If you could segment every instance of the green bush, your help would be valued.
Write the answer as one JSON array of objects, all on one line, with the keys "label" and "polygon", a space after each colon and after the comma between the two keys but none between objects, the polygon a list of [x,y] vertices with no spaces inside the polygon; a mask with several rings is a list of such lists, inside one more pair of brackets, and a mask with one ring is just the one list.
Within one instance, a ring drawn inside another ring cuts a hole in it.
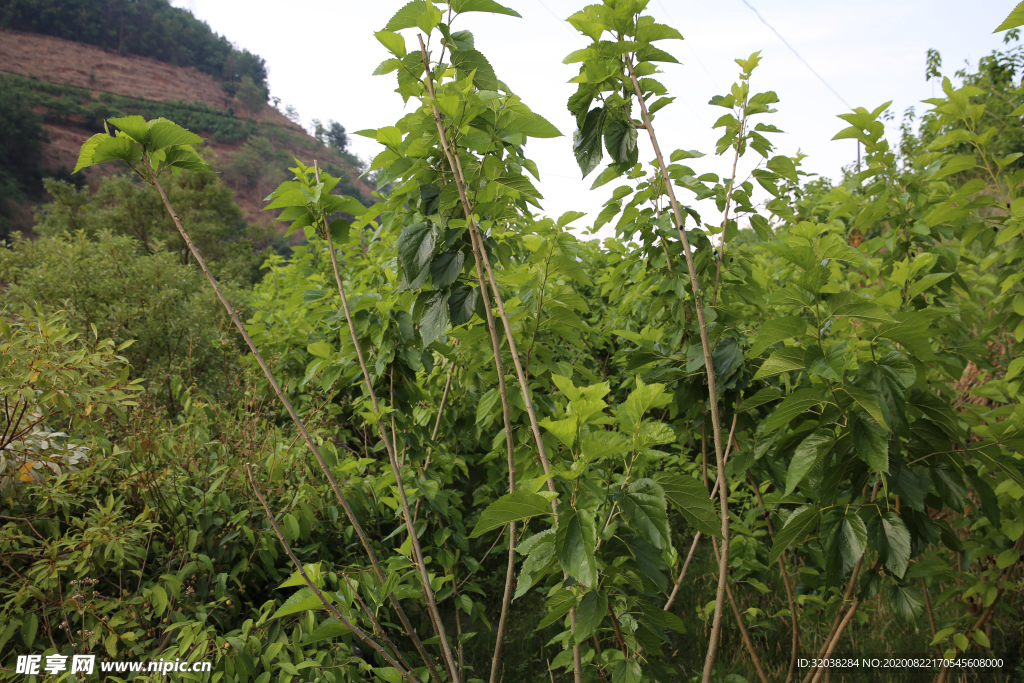
[{"label": "green bush", "polygon": [[90,237],[84,229],[73,233],[53,234],[34,241],[16,236],[10,249],[0,250],[0,279],[5,303],[12,306],[40,306],[47,310],[66,310],[68,324],[76,333],[87,334],[94,325],[101,336],[113,338],[119,343],[135,340],[123,353],[131,365],[134,376],[147,378],[147,386],[168,402],[172,380],[179,377],[221,394],[228,391],[223,382],[237,372],[239,361],[232,335],[226,336],[228,322],[198,269],[183,263],[178,255],[165,250],[157,241],[148,253],[137,239],[102,229]]}]

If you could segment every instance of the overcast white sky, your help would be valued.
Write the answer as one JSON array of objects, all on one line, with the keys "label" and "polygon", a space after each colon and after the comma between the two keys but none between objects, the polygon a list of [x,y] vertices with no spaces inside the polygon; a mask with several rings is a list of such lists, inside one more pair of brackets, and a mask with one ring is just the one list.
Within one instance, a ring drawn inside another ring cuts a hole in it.
[{"label": "overcast white sky", "polygon": [[[1002,35],[991,34],[1016,4],[1016,0],[976,0],[968,6],[958,0],[747,0],[848,104],[871,109],[891,99],[896,118],[887,125],[893,141],[906,107],[927,108],[919,102],[941,91],[938,84],[924,80],[926,50],[939,49],[946,75],[1002,46]],[[678,99],[658,115],[656,125],[663,150],[696,149],[711,153],[719,134],[710,127],[725,110],[706,104],[713,95],[725,93],[740,71],[733,59],[761,50],[763,59],[752,81],[753,91],[774,90],[780,95],[779,113],[763,118],[787,132],[774,137],[780,153],[793,154],[799,149],[808,155],[803,168],[834,179],[856,156],[855,141],[829,141],[846,124],[834,116],[848,109],[741,0],[651,0],[648,13],[680,30],[687,40],[662,43],[683,65],[665,65],[662,81]],[[238,45],[263,56],[269,65],[271,94],[296,107],[307,127],[313,118],[338,120],[350,131],[391,125],[406,112],[392,74],[376,77],[369,75],[388,54],[373,36],[404,3],[400,0],[292,0],[174,0]],[[577,74],[578,65],[562,65],[563,56],[587,43],[564,19],[588,3],[583,0],[505,0],[523,19],[474,13],[461,16],[454,28],[469,29],[498,74],[528,105],[558,127],[565,137],[530,141],[526,153],[539,164],[546,212],[555,217],[570,209],[596,213],[617,182],[590,193],[589,188],[598,171],[582,181],[570,148],[574,123],[564,104],[576,87],[566,82]],[[692,163],[697,172],[728,172],[727,160],[710,156]],[[379,144],[354,135],[353,151],[366,158],[378,153]],[[641,161],[654,157],[641,133]],[[706,221],[715,222],[714,207],[701,207]],[[406,37],[414,45],[414,29]]]}]

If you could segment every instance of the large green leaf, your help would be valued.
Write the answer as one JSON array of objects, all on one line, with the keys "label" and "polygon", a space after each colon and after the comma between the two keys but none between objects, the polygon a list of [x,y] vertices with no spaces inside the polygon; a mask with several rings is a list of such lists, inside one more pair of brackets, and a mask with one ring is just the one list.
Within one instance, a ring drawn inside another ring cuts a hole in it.
[{"label": "large green leaf", "polygon": [[888,433],[871,418],[862,414],[854,416],[851,422],[851,434],[856,454],[874,471],[889,472],[888,443]]},{"label": "large green leaf", "polygon": [[450,321],[453,326],[459,326],[469,321],[472,317],[480,301],[480,291],[467,285],[456,284],[451,290],[451,294],[448,298]]},{"label": "large green leaf", "polygon": [[507,15],[513,17],[522,18],[519,13],[509,8],[503,6],[492,0],[452,0],[450,4],[452,10],[458,13],[471,12],[484,12]]},{"label": "large green leaf", "polygon": [[834,435],[827,429],[819,429],[805,438],[796,449],[792,458],[786,474],[786,494],[792,493],[800,482],[828,451],[829,447],[834,443]]},{"label": "large green leaf", "polygon": [[680,510],[686,520],[700,532],[705,535],[722,538],[720,518],[710,498],[707,488],[701,483],[691,477],[677,474],[659,473],[655,479],[661,486],[667,499]]},{"label": "large green leaf", "polygon": [[444,288],[454,283],[463,268],[465,260],[465,253],[460,250],[449,250],[440,254],[431,261],[431,282],[435,288]]},{"label": "large green leaf", "polygon": [[152,119],[148,124],[148,140],[147,149],[154,151],[170,147],[199,144],[202,142],[202,138],[179,125],[164,118]]},{"label": "large green leaf", "polygon": [[771,432],[786,425],[794,418],[808,410],[820,404],[822,399],[819,389],[805,388],[800,389],[786,397],[772,413],[764,424],[765,432]]},{"label": "large green leaf", "polygon": [[[292,594],[270,618],[275,619],[292,614],[314,609],[323,608],[323,603],[319,598],[308,586]],[[322,594],[330,601],[331,595],[328,591]]]},{"label": "large green leaf", "polygon": [[450,326],[448,295],[445,291],[424,292],[426,296],[421,308],[418,304],[421,316],[417,321],[424,346],[428,346],[435,341],[438,337],[446,332]]},{"label": "large green leaf", "polygon": [[396,12],[385,27],[384,31],[395,31],[403,29],[417,27],[427,34],[442,20],[442,14],[432,3],[425,0],[413,0]]},{"label": "large green leaf", "polygon": [[524,490],[519,490],[514,493],[503,496],[486,508],[482,513],[470,537],[475,538],[487,532],[504,526],[512,522],[528,519],[532,517],[551,513],[551,505],[543,496]]},{"label": "large green leaf", "polygon": [[883,428],[889,432],[889,428],[885,420],[877,398],[871,394],[851,384],[845,384],[841,390],[845,392],[858,404]]},{"label": "large green leaf", "polygon": [[583,643],[594,634],[607,614],[608,606],[608,595],[603,591],[590,591],[584,595],[577,606],[576,625],[573,638],[576,643]]},{"label": "large green leaf", "polygon": [[129,138],[122,136],[114,137],[104,134],[98,134],[93,136],[82,145],[78,161],[73,172],[77,172],[84,168],[107,161],[119,160],[131,163],[136,163],[142,160],[142,150],[136,142]]},{"label": "large green leaf", "polygon": [[869,517],[867,526],[871,536],[872,547],[878,551],[887,569],[898,578],[903,578],[909,562],[910,554],[910,534],[902,519],[893,511],[878,514],[874,514]]},{"label": "large green leaf", "polygon": [[1021,2],[1013,9],[1007,17],[993,32],[994,33],[1015,28],[1024,25],[1024,2]]},{"label": "large green leaf", "polygon": [[832,316],[846,316],[881,322],[891,322],[895,320],[881,306],[855,294],[849,292],[833,295],[829,300]]},{"label": "large green leaf", "polygon": [[747,355],[752,358],[759,356],[765,349],[779,342],[804,335],[807,328],[807,322],[800,316],[787,316],[789,317],[778,318],[764,323],[758,331],[758,335]]},{"label": "large green leaf", "polygon": [[499,86],[498,80],[491,65],[483,54],[474,49],[455,50],[451,56],[452,64],[466,75],[475,70],[473,82],[477,88],[489,90],[497,90]]},{"label": "large green leaf", "polygon": [[586,510],[577,510],[567,506],[559,510],[559,525],[555,541],[559,563],[563,570],[581,584],[588,587],[596,586],[597,576],[597,567],[595,553],[597,533],[593,515]]},{"label": "large green leaf", "polygon": [[585,177],[597,167],[603,158],[602,141],[603,131],[606,114],[606,109],[602,106],[591,109],[587,114],[582,125],[574,134],[573,149],[577,161],[582,173],[582,177]]},{"label": "large green leaf", "polygon": [[619,119],[604,122],[604,138],[605,146],[613,162],[621,166],[631,166],[638,162],[638,133],[635,125],[627,119]]},{"label": "large green leaf", "polygon": [[303,645],[308,645],[319,641],[332,639],[346,634],[350,632],[349,628],[335,617],[331,617],[320,624],[303,640]]},{"label": "large green leaf", "polygon": [[403,227],[397,242],[398,255],[403,268],[410,280],[414,279],[431,260],[438,236],[438,231],[433,225],[427,222],[419,222]]},{"label": "large green leaf", "polygon": [[640,479],[623,490],[620,497],[620,508],[627,523],[633,530],[639,533],[657,548],[661,549],[671,544],[671,539],[666,509],[665,492],[659,484],[650,479]]},{"label": "large green leaf", "polygon": [[820,514],[817,508],[809,506],[794,512],[786,524],[776,535],[769,557],[769,565],[774,565],[785,550],[802,541],[807,534],[815,528],[820,518]]},{"label": "large green leaf", "polygon": [[806,367],[805,350],[801,347],[792,347],[775,350],[763,363],[755,374],[753,379],[765,379],[786,372],[802,369]]}]

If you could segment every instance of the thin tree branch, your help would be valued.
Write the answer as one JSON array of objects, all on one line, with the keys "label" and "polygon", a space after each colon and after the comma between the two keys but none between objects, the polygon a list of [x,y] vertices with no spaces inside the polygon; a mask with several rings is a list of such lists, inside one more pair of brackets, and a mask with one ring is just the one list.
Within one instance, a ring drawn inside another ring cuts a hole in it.
[{"label": "thin tree branch", "polygon": [[[675,216],[693,291],[708,384],[710,412],[712,417],[713,435],[719,479],[725,480],[724,450],[718,405],[716,379],[711,357],[712,353],[703,307],[703,294],[700,288],[690,245],[683,228],[683,218],[656,135],[646,103],[632,64],[632,58],[627,54],[626,63],[642,114],[644,126],[649,135]],[[709,683],[717,652],[727,577],[729,548],[728,485],[724,480],[719,493],[723,542],[720,557],[718,582],[709,645],[702,677],[702,683]]]},{"label": "thin tree branch", "polygon": [[[192,240],[183,226],[150,164],[148,157],[144,157],[143,161],[150,174],[150,181],[157,189],[164,205],[193,256],[206,276],[223,306],[265,375],[278,398],[289,414],[303,440],[316,459],[366,552],[381,583],[385,582],[386,576],[366,535],[346,498],[342,493],[333,475],[299,416],[276,380],[236,312],[227,299]],[[442,683],[441,679],[397,600],[391,594],[390,599],[408,634],[420,652],[437,683]]]},{"label": "thin tree branch", "polygon": [[246,463],[246,471],[249,481],[254,493],[264,509],[266,516],[270,523],[282,546],[296,567],[307,586],[336,619],[363,641],[377,652],[410,683],[423,683],[402,667],[399,662],[390,656],[385,649],[360,629],[346,619],[311,580],[307,574],[302,563],[295,555],[275,520],[271,509],[257,486],[252,470],[251,465]]}]

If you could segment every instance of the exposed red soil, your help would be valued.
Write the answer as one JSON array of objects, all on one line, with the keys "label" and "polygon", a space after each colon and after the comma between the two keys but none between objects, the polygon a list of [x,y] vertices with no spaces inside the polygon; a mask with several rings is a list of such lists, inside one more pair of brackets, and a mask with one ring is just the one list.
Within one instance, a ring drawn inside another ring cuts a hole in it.
[{"label": "exposed red soil", "polygon": [[[85,88],[95,97],[104,92],[156,101],[198,102],[225,111],[230,108],[237,112],[247,112],[245,106],[235,98],[228,97],[217,80],[191,67],[179,67],[145,57],[108,52],[98,47],[42,35],[0,29],[0,71],[39,78],[57,84]],[[92,133],[71,123],[57,123],[49,121],[45,124],[50,140],[42,149],[42,167],[50,172],[63,166],[70,169],[75,165],[81,145]],[[268,214],[261,211],[265,194],[261,188],[236,188],[236,200],[250,222],[268,221]],[[304,135],[312,148],[318,144],[303,128],[269,105],[264,105],[261,110],[250,114],[257,122],[283,126]],[[222,167],[240,147],[238,143],[219,143],[208,139],[204,146]],[[113,166],[98,170],[99,174],[114,172]],[[357,181],[369,198],[371,188]],[[301,157],[306,156],[301,150],[293,150]],[[325,149],[323,157],[334,154]]]}]

